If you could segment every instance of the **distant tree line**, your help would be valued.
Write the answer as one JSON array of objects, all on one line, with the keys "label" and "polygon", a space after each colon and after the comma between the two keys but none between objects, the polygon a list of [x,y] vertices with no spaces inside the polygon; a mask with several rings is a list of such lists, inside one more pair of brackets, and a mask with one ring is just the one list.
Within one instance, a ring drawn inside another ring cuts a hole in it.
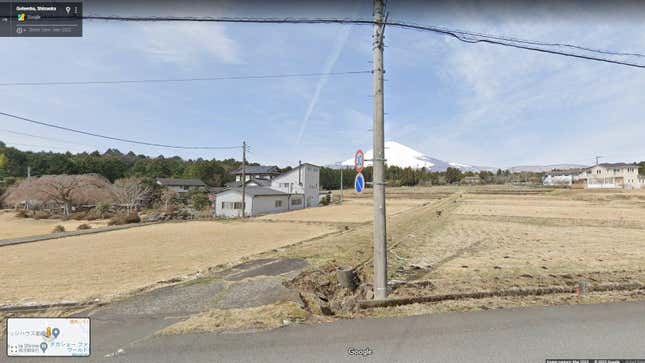
[{"label": "distant tree line", "polygon": [[70,175],[93,174],[98,174],[113,182],[118,179],[129,177],[158,178],[194,178],[199,179],[211,186],[222,186],[226,183],[235,179],[230,172],[239,167],[242,163],[234,159],[217,160],[195,159],[185,160],[178,156],[170,157],[159,156],[151,157],[130,152],[125,154],[116,149],[109,149],[103,153],[96,151],[90,153],[86,152],[73,154],[69,152],[63,153],[22,151],[12,147],[8,147],[0,141],[0,179],[9,184],[17,178],[24,178],[27,174],[27,168],[31,166],[31,173],[35,176],[66,174]]},{"label": "distant tree line", "polygon": [[[465,177],[477,177],[478,184],[502,184],[512,181],[512,176],[509,170],[499,170],[495,173],[488,171],[473,172],[469,171],[463,172],[459,169],[450,167],[445,171],[439,172],[433,172],[425,168],[418,169],[414,169],[410,167],[404,168],[396,166],[386,166],[386,179],[389,186],[443,185],[463,183]],[[340,189],[340,169],[335,169],[322,167],[320,171],[320,184],[322,189]],[[354,179],[356,174],[353,168],[347,168],[342,171],[344,188],[353,188]],[[372,181],[372,167],[368,167],[364,169],[363,173],[367,181]]]}]

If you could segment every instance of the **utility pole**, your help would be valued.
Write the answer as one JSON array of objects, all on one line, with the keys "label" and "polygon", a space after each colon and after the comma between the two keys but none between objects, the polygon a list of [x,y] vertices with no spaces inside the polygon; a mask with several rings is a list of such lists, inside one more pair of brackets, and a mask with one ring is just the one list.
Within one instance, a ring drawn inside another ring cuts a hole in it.
[{"label": "utility pole", "polygon": [[597,156],[595,157],[596,161],[596,166],[600,165],[599,164],[599,159],[604,157],[602,156]]},{"label": "utility pole", "polygon": [[246,143],[244,140],[242,146],[243,151],[242,156],[242,218],[245,218],[245,207],[246,185]]},{"label": "utility pole", "polygon": [[30,180],[31,174],[31,168],[29,165],[27,168],[27,180]]},{"label": "utility pole", "polygon": [[373,231],[374,257],[373,261],[374,269],[374,298],[378,300],[387,298],[387,256],[386,233],[385,189],[384,166],[385,159],[384,150],[384,107],[383,76],[384,72],[383,59],[384,42],[383,42],[385,26],[384,21],[384,7],[383,0],[374,0],[374,20],[373,45],[373,83],[374,93],[373,138],[373,192],[374,214]]}]

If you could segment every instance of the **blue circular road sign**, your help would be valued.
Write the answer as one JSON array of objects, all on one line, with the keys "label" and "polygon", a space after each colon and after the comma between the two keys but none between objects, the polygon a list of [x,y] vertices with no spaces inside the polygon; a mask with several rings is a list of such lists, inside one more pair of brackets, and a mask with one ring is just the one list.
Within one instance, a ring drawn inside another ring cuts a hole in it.
[{"label": "blue circular road sign", "polygon": [[364,189],[365,185],[365,181],[364,177],[362,173],[358,173],[356,176],[354,184],[355,190],[359,193],[361,193]]}]

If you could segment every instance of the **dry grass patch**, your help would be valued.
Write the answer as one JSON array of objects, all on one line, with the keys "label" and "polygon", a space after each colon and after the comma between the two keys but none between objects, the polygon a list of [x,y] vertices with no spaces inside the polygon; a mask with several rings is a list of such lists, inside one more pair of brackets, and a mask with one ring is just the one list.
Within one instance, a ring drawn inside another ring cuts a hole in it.
[{"label": "dry grass patch", "polygon": [[[408,262],[424,266],[431,265],[433,271],[417,277],[431,280],[434,287],[433,294],[460,291],[472,291],[562,285],[570,286],[585,278],[593,283],[641,281],[645,278],[645,267],[642,263],[645,258],[645,227],[640,216],[645,217],[645,210],[640,209],[634,204],[619,208],[607,206],[612,202],[571,200],[571,193],[555,198],[551,195],[537,196],[512,196],[466,195],[458,200],[458,205],[442,227],[423,239],[417,239],[417,244],[403,244],[394,251]],[[400,279],[405,279],[405,274],[399,274]]]},{"label": "dry grass patch", "polygon": [[89,224],[92,228],[103,227],[107,225],[107,220],[83,221],[70,220],[66,221],[51,219],[43,219],[37,220],[30,218],[19,218],[15,216],[16,211],[2,211],[0,214],[0,239],[5,239],[50,234],[56,225],[61,225],[68,231],[72,231],[77,229],[80,224]]},{"label": "dry grass patch", "polygon": [[281,302],[279,303],[250,308],[240,309],[212,309],[206,312],[194,315],[184,321],[172,325],[160,331],[158,334],[163,335],[168,335],[192,333],[207,332],[273,329],[285,325],[306,320],[310,314],[301,308],[294,302]]},{"label": "dry grass patch", "polygon": [[[557,275],[574,274],[570,280],[576,279],[578,274],[587,274],[620,271],[631,271],[635,278],[641,277],[642,262],[645,258],[645,232],[638,229],[623,229],[619,228],[563,226],[557,227],[517,223],[492,223],[488,221],[458,221],[454,229],[446,229],[446,233],[436,238],[439,244],[445,239],[460,238],[473,246],[443,264],[430,275],[439,289],[450,291],[482,290],[514,287],[543,286],[549,282],[561,284],[565,281]],[[463,228],[471,231],[469,237],[453,233]],[[624,274],[616,274],[622,278]]]},{"label": "dry grass patch", "polygon": [[234,262],[244,257],[287,245],[335,231],[333,227],[322,225],[306,225],[293,223],[229,222],[196,221],[192,222],[161,224],[142,227],[12,246],[0,247],[3,258],[0,267],[0,281],[6,282],[0,285],[0,304],[28,302],[50,302],[64,300],[81,301],[92,298],[106,299],[153,284],[159,281],[196,272],[220,264]]},{"label": "dry grass patch", "polygon": [[[344,223],[355,223],[370,222],[373,218],[373,209],[371,200],[365,199],[346,199],[342,204],[315,208],[309,208],[282,213],[263,216],[257,219],[263,220],[313,222]],[[388,215],[392,215],[421,205],[426,201],[420,200],[387,200],[387,211]]]},{"label": "dry grass patch", "polygon": [[637,222],[645,220],[645,209],[638,204],[631,205],[611,206],[606,203],[601,204],[585,201],[559,200],[532,198],[512,198],[478,199],[469,197],[454,213],[472,215],[516,216],[525,217],[568,218],[610,221],[633,221]]}]

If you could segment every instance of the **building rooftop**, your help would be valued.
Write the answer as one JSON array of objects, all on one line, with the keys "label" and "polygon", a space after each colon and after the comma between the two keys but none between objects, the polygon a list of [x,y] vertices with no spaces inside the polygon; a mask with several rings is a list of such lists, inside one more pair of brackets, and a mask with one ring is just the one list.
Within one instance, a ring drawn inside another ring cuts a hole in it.
[{"label": "building rooftop", "polygon": [[206,184],[201,181],[202,180],[194,179],[169,178],[157,178],[156,181],[160,184],[166,186],[189,186],[206,187]]},{"label": "building rooftop", "polygon": [[[251,179],[246,182],[247,186],[250,183],[255,183],[259,185],[257,186],[267,187],[271,185],[271,180],[260,178],[253,178],[255,179]],[[226,186],[230,188],[234,188],[241,187],[242,184],[241,181],[235,181],[227,183],[226,182]]]},{"label": "building rooftop", "polygon": [[[252,196],[277,195],[289,195],[289,193],[282,192],[277,190],[265,187],[248,186],[250,187],[246,187],[246,192],[245,190],[246,195]],[[235,191],[240,193],[242,192],[242,188],[237,187],[235,188],[228,189],[220,193],[222,193],[231,191]]]},{"label": "building rooftop", "polygon": [[598,165],[607,168],[613,168],[632,167],[638,167],[638,164],[632,163],[601,163]]},{"label": "building rooftop", "polygon": [[[280,169],[276,166],[252,165],[248,165],[245,169],[245,174],[276,174],[274,175],[280,174]],[[242,166],[232,171],[232,174],[239,175],[237,174],[242,174]]]},{"label": "building rooftop", "polygon": [[575,169],[557,170],[553,170],[545,173],[546,175],[557,176],[571,175],[575,175],[579,174],[585,170],[586,169],[582,169],[576,168]]}]

